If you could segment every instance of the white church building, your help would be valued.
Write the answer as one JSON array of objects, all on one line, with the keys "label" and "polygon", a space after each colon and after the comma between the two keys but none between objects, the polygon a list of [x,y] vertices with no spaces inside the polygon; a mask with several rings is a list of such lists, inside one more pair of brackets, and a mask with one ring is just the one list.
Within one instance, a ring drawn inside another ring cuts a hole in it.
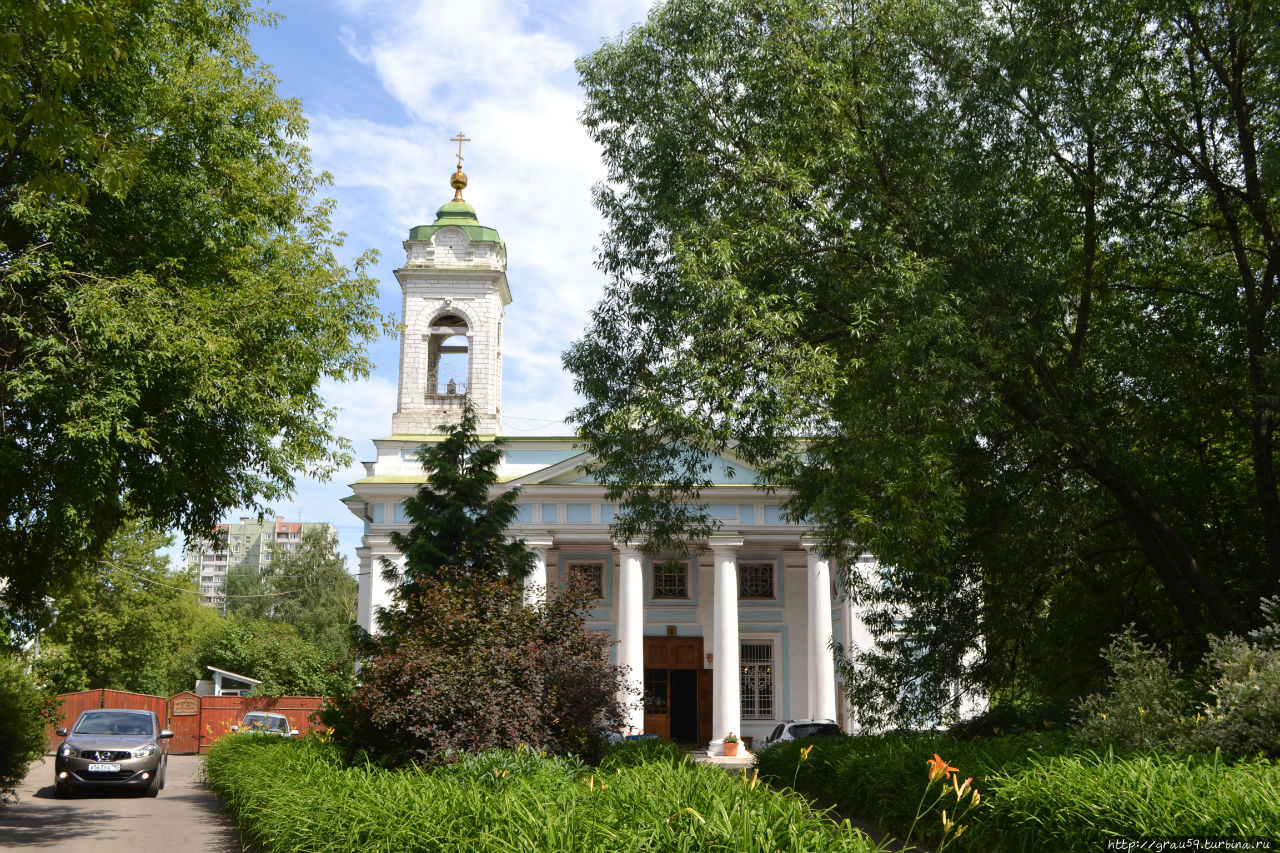
[{"label": "white church building", "polygon": [[404,294],[398,402],[388,437],[375,440],[376,456],[344,502],[365,525],[359,556],[359,624],[372,631],[377,610],[390,604],[389,589],[382,576],[382,559],[402,560],[389,541],[391,532],[409,527],[402,506],[423,481],[417,450],[440,437],[439,425],[458,422],[464,392],[471,397],[481,435],[503,436],[506,445],[499,490],[520,487],[519,514],[509,533],[525,542],[537,557],[529,586],[554,589],[572,572],[588,576],[598,598],[588,616],[588,628],[611,634],[616,662],[628,667],[628,728],[723,753],[723,738],[731,732],[761,742],[784,719],[833,719],[849,730],[852,726],[838,690],[831,641],[866,648],[868,641],[854,607],[840,595],[833,569],[806,527],[785,521],[778,496],[755,486],[756,472],[731,455],[718,460],[703,498],[720,527],[697,555],[682,560],[677,570],[643,554],[637,543],[615,540],[610,528],[617,508],[582,467],[591,459],[574,438],[506,435],[502,427],[502,333],[505,308],[513,299],[506,275],[508,250],[494,229],[481,225],[473,207],[461,199],[467,178],[460,171],[452,177],[456,198],[440,208],[434,223],[413,228],[404,244],[405,264],[395,274]]}]

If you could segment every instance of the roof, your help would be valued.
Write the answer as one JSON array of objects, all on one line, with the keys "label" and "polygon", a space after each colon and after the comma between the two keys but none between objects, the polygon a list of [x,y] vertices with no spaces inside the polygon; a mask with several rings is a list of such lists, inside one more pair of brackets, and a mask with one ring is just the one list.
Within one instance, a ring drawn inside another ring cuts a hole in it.
[{"label": "roof", "polygon": [[437,219],[430,225],[419,225],[410,230],[409,239],[415,241],[429,241],[437,231],[444,227],[451,226],[460,227],[472,242],[480,241],[484,242],[503,243],[496,229],[480,225],[474,207],[466,202],[452,201],[443,205],[437,212]]},{"label": "roof", "polygon": [[206,669],[214,673],[240,681],[253,684],[263,684],[261,680],[255,679],[228,671],[215,667],[206,665]]}]

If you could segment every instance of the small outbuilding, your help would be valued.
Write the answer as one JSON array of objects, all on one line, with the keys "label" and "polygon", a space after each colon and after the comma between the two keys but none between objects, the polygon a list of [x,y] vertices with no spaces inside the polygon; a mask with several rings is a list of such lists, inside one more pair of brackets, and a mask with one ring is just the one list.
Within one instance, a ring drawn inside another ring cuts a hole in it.
[{"label": "small outbuilding", "polygon": [[211,673],[212,679],[197,680],[194,692],[201,696],[245,696],[261,685],[262,681],[210,666],[205,667]]}]

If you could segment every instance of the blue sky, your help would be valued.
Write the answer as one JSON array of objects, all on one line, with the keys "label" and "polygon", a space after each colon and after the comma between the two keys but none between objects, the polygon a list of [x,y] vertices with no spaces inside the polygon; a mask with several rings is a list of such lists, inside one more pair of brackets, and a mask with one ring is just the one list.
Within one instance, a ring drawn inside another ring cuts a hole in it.
[{"label": "blue sky", "polygon": [[[275,27],[254,30],[253,47],[278,78],[278,93],[300,99],[310,124],[309,141],[316,171],[329,171],[334,182],[325,194],[337,201],[334,228],[347,234],[348,257],[377,248],[381,310],[399,317],[401,294],[392,271],[404,261],[401,243],[412,226],[432,222],[436,208],[453,197],[448,181],[456,165],[454,136],[460,129],[473,140],[464,147],[464,169],[471,182],[465,194],[483,224],[496,228],[507,243],[512,297],[504,325],[504,426],[507,434],[568,435],[562,419],[575,402],[572,380],[561,367],[560,354],[581,334],[604,281],[593,265],[602,223],[590,202],[591,186],[605,175],[596,148],[576,121],[582,102],[573,61],[644,18],[650,5],[646,0],[571,0],[559,3],[476,0],[463,4],[423,0],[270,0],[265,7],[284,16]],[[326,397],[342,410],[336,428],[356,446],[354,464],[327,482],[303,481],[293,502],[272,506],[286,520],[327,521],[339,528],[341,550],[353,572],[362,526],[338,500],[351,492],[347,485],[364,474],[358,462],[373,458],[372,438],[389,435],[397,380],[399,340],[383,338],[371,350],[376,370],[367,382],[325,386]]]}]

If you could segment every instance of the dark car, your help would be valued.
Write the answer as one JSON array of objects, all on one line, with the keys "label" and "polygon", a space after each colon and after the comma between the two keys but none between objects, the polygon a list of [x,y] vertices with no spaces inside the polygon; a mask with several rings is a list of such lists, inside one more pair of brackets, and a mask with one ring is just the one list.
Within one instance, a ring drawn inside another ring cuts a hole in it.
[{"label": "dark car", "polygon": [[163,787],[167,760],[166,739],[173,737],[173,732],[161,729],[156,713],[144,710],[103,708],[83,711],[70,731],[60,727],[56,733],[65,738],[55,753],[55,794],[61,797],[69,795],[74,789],[101,787],[135,788],[154,798]]},{"label": "dark car", "polygon": [[232,732],[248,732],[274,734],[284,737],[292,737],[298,735],[299,731],[291,727],[288,718],[282,714],[271,712],[248,712],[239,726],[232,726]]},{"label": "dark car", "polygon": [[778,743],[809,737],[817,737],[836,736],[844,734],[833,720],[807,720],[787,720],[779,724],[765,740],[765,747]]}]

